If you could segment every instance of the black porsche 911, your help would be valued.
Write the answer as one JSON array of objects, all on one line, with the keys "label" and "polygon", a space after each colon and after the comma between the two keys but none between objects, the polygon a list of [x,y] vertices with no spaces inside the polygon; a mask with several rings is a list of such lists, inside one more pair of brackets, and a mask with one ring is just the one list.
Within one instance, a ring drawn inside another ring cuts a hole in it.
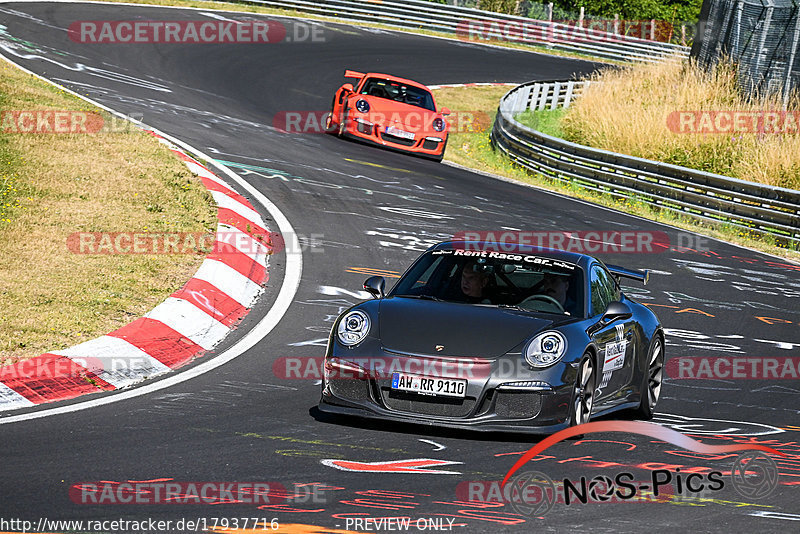
[{"label": "black porsche 911", "polygon": [[647,308],[623,295],[618,281],[622,277],[647,283],[648,273],[609,265],[583,254],[481,242],[443,242],[420,255],[387,295],[383,277],[370,277],[363,286],[375,299],[357,304],[341,314],[333,326],[326,351],[320,408],[321,412],[478,430],[550,433],[617,410],[633,409],[641,419],[651,419],[659,397],[664,363],[664,335],[658,318]]}]

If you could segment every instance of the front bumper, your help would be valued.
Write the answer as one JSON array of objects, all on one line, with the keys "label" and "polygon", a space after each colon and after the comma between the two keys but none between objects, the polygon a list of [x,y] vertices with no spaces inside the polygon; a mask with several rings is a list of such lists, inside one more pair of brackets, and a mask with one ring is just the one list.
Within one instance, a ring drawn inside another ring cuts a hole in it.
[{"label": "front bumper", "polygon": [[444,151],[448,132],[423,132],[415,134],[415,138],[411,140],[385,133],[385,125],[370,123],[357,117],[346,119],[343,134],[350,137],[358,138],[371,144],[411,153],[430,156],[442,156]]},{"label": "front bumper", "polygon": [[[326,373],[319,405],[320,412],[384,420],[472,430],[548,434],[567,427],[574,380],[574,369],[570,364],[560,363],[544,371],[517,370],[514,377],[500,372],[502,366],[498,360],[486,363],[487,369],[477,369],[477,377],[468,379],[465,398],[432,396],[393,390],[390,376],[372,376],[367,372],[358,376],[339,377]],[[549,389],[541,385],[530,387],[510,387],[509,384],[528,381],[548,383]],[[431,357],[414,356],[415,359],[438,360]],[[402,358],[402,356],[385,354],[383,358]],[[337,361],[348,361],[337,356]]]}]

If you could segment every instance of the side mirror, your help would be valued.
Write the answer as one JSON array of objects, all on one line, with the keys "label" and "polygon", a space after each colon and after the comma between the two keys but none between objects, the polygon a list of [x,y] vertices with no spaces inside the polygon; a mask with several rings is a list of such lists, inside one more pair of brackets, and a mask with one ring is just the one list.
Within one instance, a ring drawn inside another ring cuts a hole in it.
[{"label": "side mirror", "polygon": [[441,108],[440,112],[443,116],[447,116],[451,114],[451,110],[449,108],[445,107],[444,107],[442,108]]},{"label": "side mirror", "polygon": [[354,87],[352,84],[348,83],[342,85],[341,90],[349,92],[353,92],[354,91]]},{"label": "side mirror", "polygon": [[363,284],[363,288],[373,296],[373,298],[376,298],[380,299],[384,297],[385,283],[385,279],[381,276],[374,276],[367,279]]},{"label": "side mirror", "polygon": [[586,331],[589,336],[593,336],[596,332],[615,321],[622,319],[622,320],[630,318],[633,315],[631,309],[624,303],[619,301],[615,301],[610,303],[604,312],[600,320],[596,323],[589,327]]},{"label": "side mirror", "polygon": [[614,301],[609,304],[602,316],[602,323],[609,324],[617,320],[630,318],[632,315],[631,309],[625,304],[619,301]]}]

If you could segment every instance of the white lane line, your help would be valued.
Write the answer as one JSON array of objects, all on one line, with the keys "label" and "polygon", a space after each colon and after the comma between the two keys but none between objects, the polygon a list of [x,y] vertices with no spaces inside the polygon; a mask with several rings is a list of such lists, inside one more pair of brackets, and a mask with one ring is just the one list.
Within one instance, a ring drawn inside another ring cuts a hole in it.
[{"label": "white lane line", "polygon": [[42,418],[48,416],[75,412],[133,398],[171,387],[206,373],[231,361],[253,347],[272,331],[282,319],[295,297],[301,279],[303,262],[299,241],[293,227],[283,212],[262,193],[227,167],[219,163],[188,144],[139,121],[128,117],[102,104],[51,81],[13,62],[0,52],[1,57],[13,66],[120,118],[127,119],[145,129],[150,130],[171,141],[188,152],[197,156],[218,169],[251,194],[254,199],[265,208],[287,242],[285,275],[276,299],[269,311],[257,324],[230,348],[192,368],[181,371],[162,379],[137,388],[74,404],[5,417],[0,417],[0,424],[5,424]]},{"label": "white lane line", "polygon": [[426,443],[431,445],[435,447],[434,451],[438,451],[446,449],[446,446],[440,444],[431,440],[423,439],[419,439],[420,442]]},{"label": "white lane line", "polygon": [[198,14],[203,15],[209,17],[213,19],[229,22],[232,22],[237,24],[241,24],[241,21],[238,21],[231,19],[225,17],[212,12],[207,12],[203,11],[205,12],[201,12]]}]

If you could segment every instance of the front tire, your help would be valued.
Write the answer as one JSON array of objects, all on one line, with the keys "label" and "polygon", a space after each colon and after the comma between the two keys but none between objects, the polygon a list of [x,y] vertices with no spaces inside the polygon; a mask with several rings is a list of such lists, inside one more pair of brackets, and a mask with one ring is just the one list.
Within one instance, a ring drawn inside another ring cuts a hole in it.
[{"label": "front tire", "polygon": [[445,139],[441,154],[431,157],[432,160],[440,164],[444,157],[447,145],[448,139],[449,141],[449,136]]},{"label": "front tire", "polygon": [[346,133],[346,126],[348,118],[349,110],[347,105],[345,104],[343,108],[339,125],[338,132],[338,137],[344,137]]},{"label": "front tire", "polygon": [[636,412],[638,418],[646,420],[652,419],[659,399],[663,380],[664,355],[663,344],[657,333],[656,338],[652,345],[648,354],[647,362],[641,390],[641,400]]},{"label": "front tire", "polygon": [[590,352],[586,352],[583,356],[579,365],[572,400],[570,407],[570,427],[589,422],[594,402],[596,389],[597,377],[596,365],[595,360]]},{"label": "front tire", "polygon": [[334,120],[334,116],[336,97],[334,94],[331,104],[331,109],[326,119],[325,124],[325,129],[326,133],[331,134],[335,134],[338,132],[339,126]]}]

